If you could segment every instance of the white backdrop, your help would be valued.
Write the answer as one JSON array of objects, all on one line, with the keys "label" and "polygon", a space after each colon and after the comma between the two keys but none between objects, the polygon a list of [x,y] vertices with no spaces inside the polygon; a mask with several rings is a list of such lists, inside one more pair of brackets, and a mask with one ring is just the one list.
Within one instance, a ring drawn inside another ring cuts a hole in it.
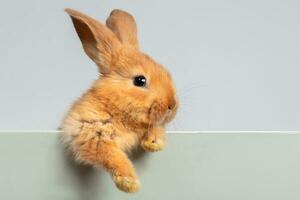
[{"label": "white backdrop", "polygon": [[190,0],[182,1],[165,0],[139,1],[110,0],[66,1],[42,1],[32,0],[22,1],[0,1],[0,129],[56,129],[70,104],[97,78],[97,69],[84,53],[68,16],[63,12],[64,8],[69,7],[80,10],[103,21],[112,9],[119,8],[129,11],[136,17],[139,29],[139,38],[142,49],[167,67],[173,75],[178,88],[181,101],[181,108],[175,121],[169,126],[170,130],[300,130],[300,2],[289,0],[284,1],[264,0],[240,1],[223,1],[219,0],[207,1]]}]

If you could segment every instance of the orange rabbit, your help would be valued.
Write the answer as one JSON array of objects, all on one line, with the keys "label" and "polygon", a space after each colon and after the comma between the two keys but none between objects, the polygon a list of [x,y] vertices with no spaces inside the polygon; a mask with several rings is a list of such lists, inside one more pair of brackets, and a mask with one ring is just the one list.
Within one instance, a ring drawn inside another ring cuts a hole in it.
[{"label": "orange rabbit", "polygon": [[113,10],[107,20],[105,25],[86,15],[71,9],[64,10],[69,14],[86,53],[97,65],[100,73],[99,77],[87,92],[75,102],[62,123],[63,135],[63,140],[74,154],[77,161],[104,168],[111,174],[117,187],[126,192],[135,192],[139,189],[140,184],[133,165],[126,155],[139,144],[147,151],[154,152],[164,148],[165,136],[164,126],[175,116],[178,106],[178,101],[175,88],[171,76],[164,67],[139,50],[136,24],[133,17],[127,12],[120,10]]}]

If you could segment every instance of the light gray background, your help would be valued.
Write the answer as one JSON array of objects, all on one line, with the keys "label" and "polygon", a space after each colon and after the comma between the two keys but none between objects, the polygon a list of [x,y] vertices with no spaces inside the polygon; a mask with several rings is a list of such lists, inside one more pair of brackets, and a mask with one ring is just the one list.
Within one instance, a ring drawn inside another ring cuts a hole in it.
[{"label": "light gray background", "polygon": [[0,129],[55,129],[69,106],[97,77],[96,67],[85,55],[69,18],[62,10],[67,7],[78,9],[103,21],[112,9],[119,8],[127,10],[135,16],[139,27],[139,38],[142,49],[167,67],[172,73],[177,84],[181,101],[181,109],[175,122],[168,127],[173,130],[295,130],[300,128],[300,36],[300,1],[253,0],[249,1],[199,1],[195,0],[177,1],[170,0],[134,1],[115,0],[63,1],[54,0],[50,1],[29,0],[25,1],[0,1]]}]

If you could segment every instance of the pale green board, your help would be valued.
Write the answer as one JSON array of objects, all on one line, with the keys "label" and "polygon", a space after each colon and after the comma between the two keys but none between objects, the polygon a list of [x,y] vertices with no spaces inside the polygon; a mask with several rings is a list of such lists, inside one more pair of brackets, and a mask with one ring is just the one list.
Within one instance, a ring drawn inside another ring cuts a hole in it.
[{"label": "pale green board", "polygon": [[105,171],[91,168],[78,166],[68,159],[58,141],[58,133],[51,132],[43,133],[0,133],[0,200],[124,200],[206,200],[300,200],[300,134],[270,134],[266,133],[254,134],[241,134],[237,133],[215,134],[210,133],[194,134],[169,134],[167,149],[160,153],[138,153],[135,157],[134,162],[141,180],[142,186],[141,191],[136,194],[126,194],[117,190]]}]

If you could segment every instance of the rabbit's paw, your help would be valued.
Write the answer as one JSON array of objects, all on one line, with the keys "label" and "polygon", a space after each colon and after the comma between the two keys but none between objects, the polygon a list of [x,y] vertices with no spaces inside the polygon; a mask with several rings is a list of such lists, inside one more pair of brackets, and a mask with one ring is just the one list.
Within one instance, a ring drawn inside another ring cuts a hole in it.
[{"label": "rabbit's paw", "polygon": [[130,177],[118,176],[114,176],[113,179],[117,187],[121,190],[125,192],[132,193],[137,192],[139,190],[140,186],[140,184],[138,180],[134,178]]},{"label": "rabbit's paw", "polygon": [[141,145],[143,149],[147,151],[154,152],[162,150],[164,147],[165,146],[163,140],[159,139],[154,140],[149,138],[148,139],[142,140]]}]

